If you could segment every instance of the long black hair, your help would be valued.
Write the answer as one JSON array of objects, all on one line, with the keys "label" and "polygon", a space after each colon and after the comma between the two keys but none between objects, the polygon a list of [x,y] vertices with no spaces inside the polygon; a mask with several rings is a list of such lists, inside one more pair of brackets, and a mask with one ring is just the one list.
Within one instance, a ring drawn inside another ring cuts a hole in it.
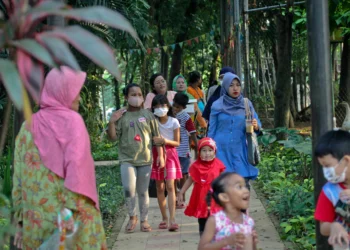
[{"label": "long black hair", "polygon": [[169,102],[166,96],[164,95],[159,94],[157,95],[153,98],[151,108],[152,112],[154,112],[154,107],[158,105],[162,105],[166,104],[168,106],[169,110],[167,114],[169,116],[174,117],[171,104]]}]

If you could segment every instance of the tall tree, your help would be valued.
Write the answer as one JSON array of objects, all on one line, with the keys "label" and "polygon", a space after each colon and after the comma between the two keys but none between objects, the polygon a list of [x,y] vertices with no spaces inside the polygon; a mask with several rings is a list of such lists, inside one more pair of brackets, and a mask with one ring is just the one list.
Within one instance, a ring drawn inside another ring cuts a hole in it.
[{"label": "tall tree", "polygon": [[275,92],[275,100],[274,123],[274,127],[289,127],[290,113],[290,99],[292,87],[291,86],[291,73],[292,51],[292,34],[293,12],[291,9],[294,3],[294,0],[288,0],[287,5],[285,9],[285,13],[282,12],[278,14],[276,18],[277,32],[277,80]]}]

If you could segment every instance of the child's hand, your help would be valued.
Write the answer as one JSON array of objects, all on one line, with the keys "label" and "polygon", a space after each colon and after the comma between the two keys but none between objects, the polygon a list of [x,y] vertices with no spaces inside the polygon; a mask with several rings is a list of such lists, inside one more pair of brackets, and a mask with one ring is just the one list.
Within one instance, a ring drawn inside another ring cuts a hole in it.
[{"label": "child's hand", "polygon": [[246,239],[245,235],[241,233],[235,233],[237,234],[233,234],[226,238],[227,242],[227,245],[235,247],[243,248],[245,243]]},{"label": "child's hand", "polygon": [[349,244],[349,236],[347,232],[341,224],[337,222],[335,222],[331,224],[330,233],[330,235],[328,239],[328,243],[333,246],[336,245],[344,245],[348,246]]},{"label": "child's hand", "polygon": [[165,162],[164,157],[162,157],[158,156],[157,159],[157,166],[159,166],[159,168],[164,168],[165,166]]},{"label": "child's hand", "polygon": [[118,121],[126,111],[126,109],[120,109],[112,113],[111,117],[110,118],[110,122],[112,122],[113,123]]},{"label": "child's hand", "polygon": [[252,236],[254,245],[256,245],[258,242],[258,236],[256,230],[253,230],[252,232]]},{"label": "child's hand", "polygon": [[155,145],[164,145],[165,143],[165,139],[162,137],[153,137],[153,141]]},{"label": "child's hand", "polygon": [[350,203],[350,189],[347,189],[340,192],[340,199],[343,203],[348,204]]}]

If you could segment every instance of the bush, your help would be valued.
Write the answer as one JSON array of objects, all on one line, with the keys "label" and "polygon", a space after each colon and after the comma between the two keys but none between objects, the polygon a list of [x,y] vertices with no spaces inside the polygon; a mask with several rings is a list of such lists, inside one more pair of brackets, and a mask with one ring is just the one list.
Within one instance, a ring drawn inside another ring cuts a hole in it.
[{"label": "bush", "polygon": [[[273,214],[279,219],[282,232],[282,239],[295,243],[299,249],[314,249],[315,245],[315,226],[313,217],[315,204],[313,190],[312,168],[311,161],[311,142],[310,138],[305,138],[299,135],[294,131],[287,131],[288,139],[284,141],[276,141],[275,130],[271,130],[264,134],[260,141],[262,144],[262,160],[259,164],[260,173],[256,183],[259,188],[267,198],[267,211]],[[286,133],[285,129],[282,133]]]},{"label": "bush", "polygon": [[100,205],[100,209],[104,223],[105,230],[108,235],[110,229],[115,222],[121,208],[125,202],[124,198],[124,194],[121,181],[120,168],[119,166],[102,166],[96,168],[96,172],[97,186],[99,197]]},{"label": "bush", "polygon": [[105,139],[103,140],[93,140],[92,143],[92,154],[95,161],[102,161],[117,160],[118,158],[118,154],[117,143],[113,143],[108,141]]}]

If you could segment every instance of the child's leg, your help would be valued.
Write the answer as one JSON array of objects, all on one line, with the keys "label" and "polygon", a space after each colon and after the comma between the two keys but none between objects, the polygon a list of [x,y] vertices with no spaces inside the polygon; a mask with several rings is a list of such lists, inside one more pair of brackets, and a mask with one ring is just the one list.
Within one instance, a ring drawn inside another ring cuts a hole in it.
[{"label": "child's leg", "polygon": [[121,166],[121,175],[122,183],[126,200],[126,203],[128,211],[129,217],[130,215],[129,223],[127,224],[126,231],[130,233],[133,232],[137,222],[136,211],[136,195],[135,197],[136,189],[136,168],[130,164],[128,163],[122,163]]},{"label": "child's leg", "polygon": [[176,203],[175,190],[175,184],[174,186],[175,180],[166,180],[166,186],[168,194],[168,205],[170,216],[169,220],[171,224],[175,222],[175,207]]},{"label": "child's leg", "polygon": [[141,224],[141,229],[144,231],[150,231],[151,228],[147,221],[148,219],[149,200],[148,189],[150,178],[151,166],[140,166],[136,168],[137,172],[136,187],[138,195],[139,205]]},{"label": "child's leg", "polygon": [[[180,188],[182,188],[186,181],[188,177],[188,174],[183,174],[183,178],[181,179],[180,180]],[[183,198],[184,203],[186,199],[186,197],[185,193],[184,191]]]},{"label": "child's leg", "polygon": [[208,218],[198,218],[199,227],[199,231],[200,237],[203,233],[205,228],[206,221],[207,223]]},{"label": "child's leg", "polygon": [[162,221],[167,223],[168,221],[168,219],[166,211],[166,206],[165,189],[165,184],[163,180],[156,180],[157,194],[157,196],[159,207],[161,211],[162,217]]},{"label": "child's leg", "polygon": [[[184,178],[180,179],[180,189],[182,188],[188,177],[189,168],[191,159],[189,158],[191,157],[179,157],[182,171],[183,177]],[[183,199],[185,202],[186,198],[185,193],[184,194]]]}]

